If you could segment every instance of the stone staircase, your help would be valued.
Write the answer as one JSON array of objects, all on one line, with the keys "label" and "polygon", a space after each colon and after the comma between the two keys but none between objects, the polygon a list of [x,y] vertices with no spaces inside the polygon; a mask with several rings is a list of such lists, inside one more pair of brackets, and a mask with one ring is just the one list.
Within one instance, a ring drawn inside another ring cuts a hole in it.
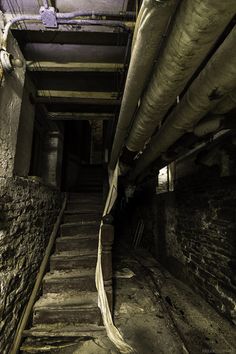
[{"label": "stone staircase", "polygon": [[87,338],[94,337],[101,334],[104,329],[102,322],[100,311],[97,304],[97,293],[95,283],[95,269],[97,257],[98,237],[99,226],[103,209],[102,194],[94,193],[82,193],[70,194],[60,230],[60,235],[56,241],[55,250],[50,259],[50,270],[44,277],[42,287],[42,295],[34,305],[32,319],[32,327],[24,331],[24,339],[21,349],[21,353],[66,353],[65,348]]}]

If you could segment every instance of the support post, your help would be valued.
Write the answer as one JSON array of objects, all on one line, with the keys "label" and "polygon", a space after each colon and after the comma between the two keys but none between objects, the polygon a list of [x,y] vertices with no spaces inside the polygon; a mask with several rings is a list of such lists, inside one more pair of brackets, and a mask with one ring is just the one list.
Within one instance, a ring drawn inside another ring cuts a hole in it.
[{"label": "support post", "polygon": [[53,131],[48,132],[45,143],[44,169],[43,172],[43,179],[46,184],[51,186],[55,188],[60,188],[61,176],[62,153],[63,147],[63,137],[61,133],[57,130],[53,130]]},{"label": "support post", "polygon": [[102,227],[101,233],[102,249],[102,268],[104,283],[106,293],[108,301],[111,314],[113,313],[113,297],[112,276],[112,247],[114,239],[114,229],[113,225],[106,223],[104,223]]}]

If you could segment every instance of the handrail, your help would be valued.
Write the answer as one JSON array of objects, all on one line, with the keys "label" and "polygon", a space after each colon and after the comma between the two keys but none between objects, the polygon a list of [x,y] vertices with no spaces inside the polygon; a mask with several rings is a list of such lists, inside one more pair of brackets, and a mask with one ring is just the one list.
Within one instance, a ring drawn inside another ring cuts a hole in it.
[{"label": "handrail", "polygon": [[23,312],[17,328],[12,347],[9,354],[17,354],[20,346],[23,332],[27,324],[31,311],[36,299],[43,278],[54,243],[57,236],[58,231],[61,221],[66,205],[68,197],[66,193],[62,206],[62,207],[55,223],[51,234],[49,240],[47,247],[36,278],[35,284],[28,302]]}]

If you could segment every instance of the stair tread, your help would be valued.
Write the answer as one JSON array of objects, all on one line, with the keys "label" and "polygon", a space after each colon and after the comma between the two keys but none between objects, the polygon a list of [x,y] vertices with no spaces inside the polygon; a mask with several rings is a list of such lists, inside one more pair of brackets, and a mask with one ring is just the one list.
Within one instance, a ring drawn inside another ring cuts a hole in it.
[{"label": "stair tread", "polygon": [[88,258],[97,256],[97,250],[87,249],[83,250],[73,251],[63,251],[55,253],[51,256],[51,259],[75,259],[79,257],[83,258],[90,257]]},{"label": "stair tread", "polygon": [[60,226],[61,228],[75,226],[82,226],[84,228],[89,227],[87,228],[91,227],[95,227],[94,228],[99,226],[100,222],[100,220],[96,222],[96,224],[94,223],[90,225],[86,223],[85,225],[81,225],[81,222],[77,221],[79,222],[70,222],[62,223]]},{"label": "stair tread", "polygon": [[88,212],[92,214],[97,214],[101,215],[103,210],[103,208],[101,208],[98,210],[97,210],[98,208],[93,208],[95,209],[89,208],[85,209],[85,207],[83,211],[83,209],[69,209],[68,211],[68,209],[64,211],[65,216],[66,215],[71,214],[88,214]]},{"label": "stair tread", "polygon": [[94,234],[86,234],[80,233],[82,234],[77,233],[74,235],[63,235],[57,238],[56,242],[64,242],[72,240],[93,240],[91,239],[97,240],[98,238],[98,233]]},{"label": "stair tread", "polygon": [[62,308],[70,309],[83,310],[87,308],[98,308],[97,301],[97,292],[93,292],[81,291],[81,292],[55,293],[48,293],[44,295],[35,303],[34,307],[34,311],[42,309],[53,309],[57,308],[64,309]]},{"label": "stair tread", "polygon": [[90,277],[94,276],[95,278],[95,273],[94,268],[80,268],[82,269],[63,270],[54,270],[47,273],[46,274],[44,277],[44,281],[58,281],[58,279],[64,280],[65,279],[77,278],[84,277]]},{"label": "stair tread", "polygon": [[52,337],[56,336],[65,337],[71,337],[86,336],[90,334],[92,333],[90,332],[100,332],[105,330],[105,327],[94,324],[80,324],[76,325],[76,324],[71,325],[63,323],[57,323],[55,324],[46,324],[36,325],[30,329],[26,330],[24,330],[23,334],[24,338],[25,336],[32,337]]}]

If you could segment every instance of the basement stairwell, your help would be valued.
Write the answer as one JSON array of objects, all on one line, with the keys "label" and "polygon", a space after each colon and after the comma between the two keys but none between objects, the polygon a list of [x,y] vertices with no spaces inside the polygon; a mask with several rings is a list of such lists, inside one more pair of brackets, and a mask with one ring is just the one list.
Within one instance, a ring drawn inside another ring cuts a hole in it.
[{"label": "basement stairwell", "polygon": [[60,226],[60,235],[56,240],[55,250],[50,259],[50,270],[44,277],[42,295],[35,304],[33,308],[33,316],[32,327],[24,332],[25,339],[21,347],[21,353],[31,353],[35,352],[39,353],[50,352],[50,350],[61,348],[60,353],[64,353],[65,348],[70,345],[90,336],[96,337],[96,333],[104,331],[100,311],[97,304],[97,293],[95,283],[95,269],[97,257],[98,238],[98,234],[103,205],[102,194],[98,193],[70,193],[65,212],[64,211],[63,222]]}]

